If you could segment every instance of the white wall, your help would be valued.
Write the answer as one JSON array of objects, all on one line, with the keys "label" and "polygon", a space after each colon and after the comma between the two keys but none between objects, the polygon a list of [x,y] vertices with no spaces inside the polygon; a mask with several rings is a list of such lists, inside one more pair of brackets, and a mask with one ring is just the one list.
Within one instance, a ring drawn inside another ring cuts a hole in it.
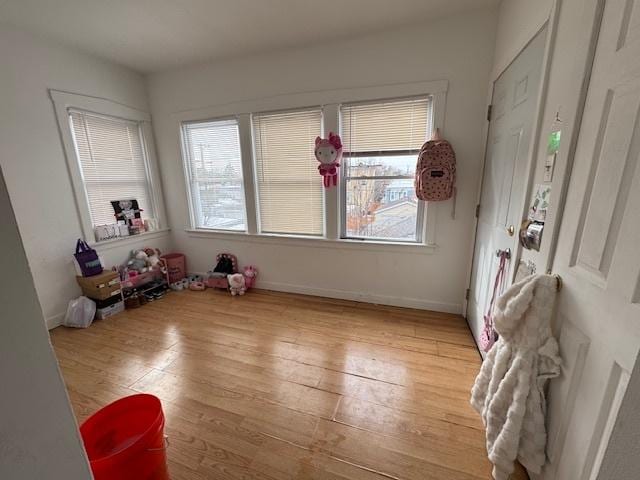
[{"label": "white wall", "polygon": [[[230,251],[238,255],[241,264],[256,264],[260,270],[260,286],[269,288],[459,312],[467,283],[466,270],[469,260],[477,182],[483,155],[483,134],[486,94],[494,45],[495,15],[491,12],[480,12],[410,28],[329,44],[155,74],[148,77],[153,123],[162,172],[166,204],[176,248],[187,254],[190,271],[206,271],[212,267],[216,252]],[[452,142],[458,157],[458,185],[457,216],[454,222],[450,217],[450,203],[435,207],[437,250],[415,254],[415,249],[381,251],[340,247],[337,243],[323,248],[300,240],[267,241],[258,238],[204,237],[189,234],[187,197],[180,157],[179,134],[174,114],[234,102],[297,93],[443,79],[449,82],[443,134]]]},{"label": "white wall", "polygon": [[553,0],[502,0],[498,10],[498,21],[496,29],[496,40],[492,73],[493,81],[504,70],[540,29],[549,16]]},{"label": "white wall", "polygon": [[0,478],[15,480],[47,479],[58,480],[84,480],[92,478],[74,417],[48,336],[5,184],[0,168],[0,260],[2,271],[0,278],[0,296],[2,332],[0,336],[0,379],[2,392],[0,400]]},{"label": "white wall", "polygon": [[[146,87],[143,77],[125,68],[116,66],[36,38],[7,26],[0,26],[0,165],[3,169],[45,319],[50,327],[57,325],[66,310],[67,302],[81,293],[76,284],[71,259],[76,239],[81,236],[81,228],[52,103],[48,95],[49,88],[106,98],[142,110],[148,110]],[[166,234],[158,238],[141,240],[136,243],[101,249],[101,254],[108,265],[124,262],[130,250],[148,242],[164,251],[169,247],[169,238]]]}]

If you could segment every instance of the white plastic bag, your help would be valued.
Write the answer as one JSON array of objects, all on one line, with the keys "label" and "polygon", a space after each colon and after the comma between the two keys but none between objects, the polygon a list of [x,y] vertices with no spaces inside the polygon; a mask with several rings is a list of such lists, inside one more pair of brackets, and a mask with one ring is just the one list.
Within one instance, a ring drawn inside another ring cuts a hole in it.
[{"label": "white plastic bag", "polygon": [[94,301],[86,297],[82,296],[69,302],[65,318],[62,325],[69,327],[82,328],[86,328],[90,326],[94,318],[96,311],[96,305]]}]

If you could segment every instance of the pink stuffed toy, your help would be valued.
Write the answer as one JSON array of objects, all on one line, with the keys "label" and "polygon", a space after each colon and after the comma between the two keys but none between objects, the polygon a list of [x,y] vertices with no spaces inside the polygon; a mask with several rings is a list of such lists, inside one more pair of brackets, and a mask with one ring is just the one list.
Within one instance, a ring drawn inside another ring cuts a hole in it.
[{"label": "pink stuffed toy", "polygon": [[246,291],[245,281],[245,277],[239,273],[234,274],[229,274],[227,277],[229,285],[229,289],[232,296],[240,295],[244,295]]},{"label": "pink stuffed toy", "polygon": [[258,272],[257,268],[251,265],[244,267],[243,271],[243,275],[245,279],[245,285],[247,290],[253,287],[255,283]]},{"label": "pink stuffed toy", "polygon": [[314,155],[320,163],[318,167],[319,172],[323,177],[324,188],[329,188],[333,182],[333,186],[337,186],[337,169],[342,156],[342,145],[340,136],[330,132],[328,139],[316,138],[315,143]]}]

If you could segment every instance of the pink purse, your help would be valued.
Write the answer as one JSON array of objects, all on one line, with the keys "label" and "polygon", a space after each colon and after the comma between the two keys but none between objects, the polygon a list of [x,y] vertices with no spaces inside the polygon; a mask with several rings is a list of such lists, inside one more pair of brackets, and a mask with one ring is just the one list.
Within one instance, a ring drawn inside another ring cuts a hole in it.
[{"label": "pink purse", "polygon": [[495,300],[499,290],[500,290],[504,281],[506,268],[507,254],[505,251],[501,251],[499,255],[500,260],[494,283],[493,292],[487,312],[484,317],[484,327],[479,340],[480,346],[484,352],[488,352],[497,340],[497,333],[494,328],[493,319],[493,309]]}]

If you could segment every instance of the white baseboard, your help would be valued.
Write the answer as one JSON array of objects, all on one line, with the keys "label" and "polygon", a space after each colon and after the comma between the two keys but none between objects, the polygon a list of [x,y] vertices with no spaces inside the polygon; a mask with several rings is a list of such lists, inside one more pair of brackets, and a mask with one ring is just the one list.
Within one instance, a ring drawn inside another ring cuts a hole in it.
[{"label": "white baseboard", "polygon": [[258,280],[257,288],[277,291],[348,300],[377,304],[419,309],[456,314],[462,314],[462,304],[447,303],[407,297],[399,297],[333,289],[320,288],[289,284],[278,282],[267,282]]},{"label": "white baseboard", "polygon": [[[407,297],[397,297],[334,289],[328,289],[276,282],[269,282],[259,281],[257,287],[261,289],[323,297],[362,302],[366,303],[386,305],[457,314],[462,314],[462,304],[447,303]],[[46,318],[46,325],[49,331],[61,325],[64,318],[64,312],[56,315]]]},{"label": "white baseboard", "polygon": [[46,325],[48,330],[51,330],[61,325],[65,315],[65,313],[61,313],[50,317],[47,317],[45,320]]}]

